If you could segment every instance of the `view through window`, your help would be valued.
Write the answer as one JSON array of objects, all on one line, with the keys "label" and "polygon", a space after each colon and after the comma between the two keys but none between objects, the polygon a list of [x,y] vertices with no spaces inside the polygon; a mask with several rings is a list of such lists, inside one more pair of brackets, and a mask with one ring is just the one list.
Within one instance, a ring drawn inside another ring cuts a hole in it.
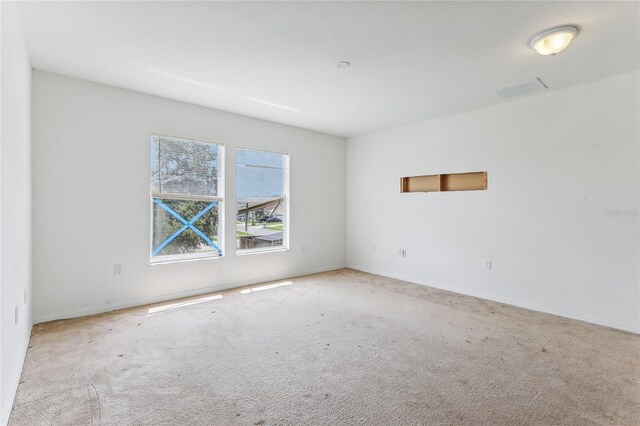
[{"label": "view through window", "polygon": [[239,148],[237,152],[237,206],[236,229],[236,242],[238,253],[273,250],[287,248],[288,205],[288,177],[289,155],[265,151]]},{"label": "view through window", "polygon": [[217,257],[222,255],[220,220],[222,216],[223,190],[222,179],[220,175],[223,147],[216,144],[159,135],[151,135],[151,202],[152,208],[151,257],[152,262],[208,257]]}]

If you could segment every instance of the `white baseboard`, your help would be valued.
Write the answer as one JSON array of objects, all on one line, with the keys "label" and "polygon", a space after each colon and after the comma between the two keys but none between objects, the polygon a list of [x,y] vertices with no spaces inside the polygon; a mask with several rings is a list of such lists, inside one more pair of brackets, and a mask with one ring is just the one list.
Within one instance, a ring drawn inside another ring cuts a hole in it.
[{"label": "white baseboard", "polygon": [[[17,374],[12,377],[10,381],[9,389],[6,401],[2,401],[1,408],[2,406],[2,411],[0,414],[0,425],[7,426],[17,391],[21,376],[28,347],[30,343],[30,337],[22,349],[19,360],[19,364],[16,369]],[[29,329],[29,337],[31,334],[31,326]]]},{"label": "white baseboard", "polygon": [[539,312],[545,313],[598,325],[612,328],[633,333],[640,334],[640,325],[636,325],[621,323],[600,318],[596,318],[552,308],[545,307],[509,298],[499,297],[481,292],[476,291],[471,292],[439,283],[425,283],[417,281],[411,277],[405,276],[398,274],[373,270],[373,268],[368,268],[356,265],[347,265],[347,268],[387,277],[421,285],[434,288],[453,292],[513,306]]},{"label": "white baseboard", "polygon": [[126,300],[119,301],[107,304],[92,305],[80,309],[57,313],[50,315],[34,318],[34,324],[63,319],[67,319],[103,313],[123,309],[188,297],[232,289],[245,286],[277,280],[288,279],[305,275],[341,269],[347,267],[344,265],[326,267],[298,272],[294,275],[284,274],[257,279],[241,281],[191,290],[182,292],[170,293],[152,297]]}]

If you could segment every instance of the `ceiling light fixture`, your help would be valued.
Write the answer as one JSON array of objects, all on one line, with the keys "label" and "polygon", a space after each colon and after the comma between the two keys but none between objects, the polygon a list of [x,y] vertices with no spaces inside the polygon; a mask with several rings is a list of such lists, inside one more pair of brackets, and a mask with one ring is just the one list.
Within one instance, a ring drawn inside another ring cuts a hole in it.
[{"label": "ceiling light fixture", "polygon": [[544,31],[534,36],[529,42],[529,46],[537,51],[541,55],[554,55],[564,50],[578,33],[578,28],[574,26],[561,26]]},{"label": "ceiling light fixture", "polygon": [[340,69],[345,69],[351,66],[351,63],[347,61],[341,61],[337,63],[337,68]]}]

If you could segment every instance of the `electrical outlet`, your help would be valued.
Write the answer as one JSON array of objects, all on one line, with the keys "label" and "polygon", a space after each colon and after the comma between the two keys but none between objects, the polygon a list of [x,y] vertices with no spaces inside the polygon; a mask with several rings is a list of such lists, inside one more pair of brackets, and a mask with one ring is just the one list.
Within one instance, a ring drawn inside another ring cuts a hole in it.
[{"label": "electrical outlet", "polygon": [[114,274],[114,276],[118,276],[122,274],[122,264],[114,264],[113,270]]},{"label": "electrical outlet", "polygon": [[407,253],[406,249],[399,249],[398,248],[397,255],[402,257],[406,257]]},{"label": "electrical outlet", "polygon": [[485,263],[485,270],[491,270],[492,268],[492,260],[486,260]]}]

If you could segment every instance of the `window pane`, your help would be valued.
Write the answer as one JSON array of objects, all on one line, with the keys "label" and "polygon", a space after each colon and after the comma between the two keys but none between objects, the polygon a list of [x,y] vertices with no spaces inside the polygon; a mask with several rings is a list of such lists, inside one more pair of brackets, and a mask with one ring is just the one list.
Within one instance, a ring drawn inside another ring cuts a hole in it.
[{"label": "window pane", "polygon": [[207,196],[218,196],[218,145],[155,135],[152,138],[151,161],[151,184],[152,192],[158,194],[169,194]]},{"label": "window pane", "polygon": [[[211,202],[207,201],[181,200],[153,198],[153,231],[152,252],[153,256],[162,256],[195,253],[206,255],[221,256],[221,251],[218,244],[219,205],[217,201]],[[184,222],[191,222],[195,217],[199,217],[188,227]]]},{"label": "window pane", "polygon": [[204,257],[221,256],[219,220],[222,210],[222,200],[218,186],[221,181],[218,176],[219,164],[222,160],[223,148],[215,144],[152,134],[151,139],[150,161],[151,175],[150,179],[152,212],[151,255],[152,261],[165,261]]},{"label": "window pane", "polygon": [[237,232],[236,244],[238,251],[257,249],[265,250],[282,248],[286,246],[287,207],[286,186],[285,178],[288,174],[286,168],[288,163],[287,155],[269,152],[243,149],[237,149],[237,220],[236,224]]},{"label": "window pane", "polygon": [[[284,244],[285,208],[285,199],[275,199],[272,204],[264,207],[260,207],[264,202],[238,202],[237,231],[237,249],[241,250],[248,249],[259,249],[282,248]],[[246,213],[248,209],[248,216]]]},{"label": "window pane", "polygon": [[283,185],[284,179],[283,173],[284,165],[284,154],[243,149],[238,149],[237,154],[237,199],[275,198],[284,196]]}]

